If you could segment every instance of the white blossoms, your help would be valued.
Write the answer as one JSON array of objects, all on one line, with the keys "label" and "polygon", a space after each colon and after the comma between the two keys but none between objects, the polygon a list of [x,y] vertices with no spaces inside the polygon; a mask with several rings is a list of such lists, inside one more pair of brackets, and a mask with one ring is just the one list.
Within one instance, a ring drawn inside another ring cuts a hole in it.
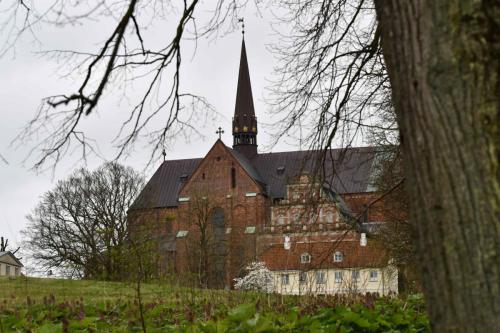
[{"label": "white blossoms", "polygon": [[243,277],[234,279],[235,283],[235,289],[242,290],[248,290],[266,292],[272,292],[274,288],[273,287],[273,275],[263,262],[251,262],[246,268],[247,274]]}]

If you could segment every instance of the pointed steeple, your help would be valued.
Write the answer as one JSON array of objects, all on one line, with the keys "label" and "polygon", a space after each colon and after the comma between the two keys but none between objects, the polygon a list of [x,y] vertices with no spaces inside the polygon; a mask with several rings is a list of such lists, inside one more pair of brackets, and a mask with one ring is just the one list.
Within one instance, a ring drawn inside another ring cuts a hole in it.
[{"label": "pointed steeple", "polygon": [[244,37],[242,43],[238,82],[235,109],[233,121],[233,148],[244,154],[247,158],[252,159],[257,153],[257,120],[255,115],[249,71]]}]

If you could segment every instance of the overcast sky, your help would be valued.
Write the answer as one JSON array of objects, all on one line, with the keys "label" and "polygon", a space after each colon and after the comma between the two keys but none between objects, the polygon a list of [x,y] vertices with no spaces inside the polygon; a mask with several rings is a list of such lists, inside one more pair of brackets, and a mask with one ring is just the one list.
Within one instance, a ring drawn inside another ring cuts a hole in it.
[{"label": "overcast sky", "polygon": [[[53,174],[50,170],[37,174],[29,168],[33,166],[33,160],[24,161],[29,152],[37,143],[37,138],[20,146],[12,141],[35,113],[43,97],[74,92],[81,82],[82,76],[77,73],[68,73],[69,66],[60,60],[41,55],[40,51],[57,49],[95,52],[115,26],[113,20],[98,20],[79,25],[59,27],[49,26],[38,26],[35,31],[38,42],[29,37],[23,39],[16,44],[15,52],[11,52],[0,59],[0,105],[2,117],[0,123],[0,154],[7,159],[8,165],[0,161],[0,235],[7,237],[14,246],[22,241],[21,231],[26,225],[26,215],[34,208],[42,194],[52,188],[57,180],[65,178],[76,168],[83,166],[78,160],[79,155],[65,156]],[[240,30],[219,37],[184,43],[181,83],[184,90],[206,97],[221,115],[215,122],[191,124],[206,137],[191,136],[187,142],[181,137],[172,142],[167,152],[167,159],[203,157],[217,140],[216,129],[220,125],[225,131],[222,140],[231,147],[231,120],[234,110],[242,34]],[[263,8],[258,12],[250,6],[244,14],[246,26],[245,38],[255,107],[259,125],[258,143],[260,151],[279,151],[300,149],[296,141],[286,138],[271,149],[270,127],[265,128],[262,124],[277,121],[269,117],[269,106],[264,103],[276,61],[268,46],[279,41],[273,29],[273,18],[269,8]],[[93,169],[115,156],[112,140],[130,109],[130,105],[144,87],[136,84],[128,86],[125,96],[119,91],[110,93],[95,113],[85,119],[82,127],[88,136],[98,141],[101,154],[105,159],[94,157],[89,158],[86,166]],[[152,150],[143,142],[139,142],[132,153],[120,162],[144,173],[148,179],[159,165],[159,161],[146,168]],[[144,40],[155,45],[166,41],[164,31],[172,32],[175,20],[171,18],[151,25],[143,33]],[[210,17],[203,7],[198,10],[197,23]]]},{"label": "overcast sky", "polygon": [[[39,54],[40,50],[61,49],[95,51],[98,43],[104,39],[103,31],[110,31],[113,22],[90,22],[84,26],[66,27],[41,27],[35,31],[40,44],[27,37],[16,45],[15,53],[10,53],[0,59],[0,99],[1,103],[0,140],[0,154],[7,159],[8,164],[0,163],[0,235],[8,237],[12,244],[19,244],[22,239],[20,232],[26,225],[25,217],[36,204],[43,193],[51,189],[57,180],[65,177],[82,164],[75,162],[78,156],[69,156],[61,162],[54,174],[47,171],[38,174],[30,170],[32,160],[22,163],[30,149],[36,144],[36,140],[20,147],[11,146],[11,142],[33,116],[43,97],[61,93],[71,93],[73,88],[81,82],[76,75],[65,78],[60,77],[68,68],[65,64]],[[214,123],[194,124],[199,130],[206,134],[206,138],[190,137],[190,143],[181,138],[173,142],[167,154],[168,159],[203,157],[218,137],[215,133],[216,127],[221,126],[225,131],[223,139],[228,146],[232,144],[230,121],[234,110],[241,41],[241,32],[237,31],[220,38],[198,41],[196,52],[193,57],[193,45],[186,44],[182,77],[184,88],[207,98],[223,116]],[[264,102],[266,88],[275,62],[266,45],[277,41],[270,24],[270,17],[265,17],[265,11],[258,16],[254,8],[249,8],[245,14],[246,24],[246,43],[257,118],[262,122],[268,121],[267,108]],[[90,136],[98,141],[102,155],[111,160],[114,152],[111,141],[129,106],[120,95],[107,99],[106,103],[98,109],[97,113],[85,120],[85,126]],[[121,162],[142,171],[147,164],[150,151],[144,145],[139,144],[131,155]],[[261,149],[271,140],[261,125],[258,140]],[[92,169],[104,162],[101,158],[91,157],[86,165]],[[274,147],[273,151],[297,149],[283,142]],[[150,176],[158,165],[145,169],[146,177]],[[145,34],[144,39],[162,37]]]}]

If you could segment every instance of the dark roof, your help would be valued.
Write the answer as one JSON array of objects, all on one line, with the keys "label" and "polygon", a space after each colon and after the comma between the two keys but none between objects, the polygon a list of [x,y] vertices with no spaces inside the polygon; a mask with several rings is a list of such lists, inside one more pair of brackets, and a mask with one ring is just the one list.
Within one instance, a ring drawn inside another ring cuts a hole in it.
[{"label": "dark roof", "polygon": [[[319,170],[324,182],[338,193],[357,193],[366,192],[369,184],[375,150],[373,147],[363,147],[359,148],[333,149],[327,152],[323,170]],[[284,198],[286,193],[286,183],[292,178],[304,172],[315,173],[318,162],[317,162],[321,155],[319,151],[294,151],[274,153],[259,154],[253,159],[253,164],[268,186],[270,191],[269,195],[274,198]],[[280,167],[284,167],[283,171],[279,172],[276,170]]]},{"label": "dark roof", "polygon": [[193,159],[169,160],[163,162],[148,182],[130,208],[131,210],[136,209],[150,208],[169,207],[178,206],[178,194],[183,184],[181,177],[183,174],[191,175],[202,160],[201,158]]},{"label": "dark roof", "polygon": [[[235,150],[228,149],[241,164],[248,174],[262,186],[266,194],[272,198],[285,198],[286,186],[292,178],[304,172],[314,173],[316,161],[320,155],[318,151],[297,151],[259,154],[251,161]],[[339,194],[350,193],[360,193],[369,191],[373,160],[375,149],[370,147],[362,148],[335,149],[328,151],[328,157],[325,163],[324,181]],[[167,207],[174,207],[178,205],[178,194],[183,184],[182,175],[186,174],[190,177],[202,159],[194,159],[172,160],[163,162],[162,164],[149,181],[130,209],[137,209]],[[278,167],[285,167],[282,171],[278,172]]]},{"label": "dark roof", "polygon": [[234,157],[251,177],[256,181],[257,181],[264,191],[267,193],[265,180],[263,179],[249,160],[240,152],[234,149],[229,149],[229,150]]},{"label": "dark roof", "polygon": [[253,102],[252,93],[249,70],[246,52],[245,42],[243,38],[242,43],[241,54],[239,72],[237,90],[234,116],[242,116],[251,117],[255,117],[254,105]]},{"label": "dark roof", "polygon": [[[23,265],[19,260],[12,252],[8,251],[0,251],[0,259],[1,257],[5,256],[9,256],[16,262],[19,267],[23,267]],[[0,262],[3,262],[1,259],[0,260]]]}]

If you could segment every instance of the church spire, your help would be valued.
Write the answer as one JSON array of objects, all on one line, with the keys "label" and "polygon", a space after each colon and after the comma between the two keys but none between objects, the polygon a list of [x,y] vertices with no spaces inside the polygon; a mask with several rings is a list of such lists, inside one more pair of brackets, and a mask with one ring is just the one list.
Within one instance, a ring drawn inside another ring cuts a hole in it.
[{"label": "church spire", "polygon": [[247,158],[252,159],[257,153],[257,120],[255,115],[249,71],[246,52],[245,41],[243,37],[242,44],[238,82],[235,109],[233,121],[233,148],[238,151],[244,154]]}]

